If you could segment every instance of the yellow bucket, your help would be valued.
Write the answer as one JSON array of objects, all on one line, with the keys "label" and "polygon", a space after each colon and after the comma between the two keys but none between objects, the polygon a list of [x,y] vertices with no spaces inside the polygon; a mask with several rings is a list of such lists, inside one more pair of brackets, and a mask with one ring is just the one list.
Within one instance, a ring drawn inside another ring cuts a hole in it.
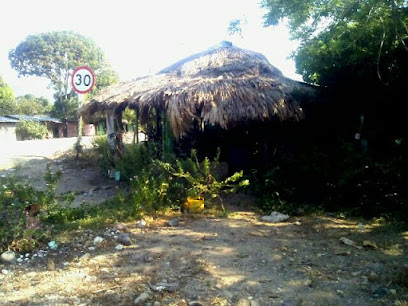
[{"label": "yellow bucket", "polygon": [[200,197],[187,197],[187,201],[184,204],[185,209],[186,209],[190,212],[195,213],[199,213],[203,212],[204,208],[204,198]]}]

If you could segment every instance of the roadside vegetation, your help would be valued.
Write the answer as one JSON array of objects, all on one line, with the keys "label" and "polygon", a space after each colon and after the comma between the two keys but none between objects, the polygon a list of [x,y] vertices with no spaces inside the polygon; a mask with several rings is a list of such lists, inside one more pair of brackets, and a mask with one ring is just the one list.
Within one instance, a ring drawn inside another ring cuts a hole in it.
[{"label": "roadside vegetation", "polygon": [[[137,145],[129,145],[117,167],[123,174],[122,179],[126,181],[125,188],[119,189],[116,196],[99,205],[90,205],[85,202],[79,207],[69,207],[76,195],[72,194],[57,195],[56,188],[61,175],[60,171],[53,174],[48,166],[44,179],[47,184],[47,190],[36,190],[27,183],[20,183],[17,177],[0,177],[0,229],[0,252],[10,249],[20,252],[28,251],[51,240],[59,233],[80,228],[100,228],[118,222],[137,220],[147,215],[151,216],[164,215],[170,212],[180,212],[183,208],[183,204],[188,196],[200,197],[205,200],[207,214],[225,215],[226,211],[221,200],[222,194],[234,192],[249,185],[249,181],[243,178],[243,172],[239,172],[229,177],[220,178],[217,172],[218,168],[219,156],[211,162],[207,157],[200,163],[194,150],[189,158],[178,160],[174,157],[165,161],[159,159],[153,148],[141,143]],[[80,155],[80,159],[98,158],[102,173],[106,175],[108,169],[114,163],[112,150],[108,147],[106,138],[95,138],[95,149],[84,152]]]}]

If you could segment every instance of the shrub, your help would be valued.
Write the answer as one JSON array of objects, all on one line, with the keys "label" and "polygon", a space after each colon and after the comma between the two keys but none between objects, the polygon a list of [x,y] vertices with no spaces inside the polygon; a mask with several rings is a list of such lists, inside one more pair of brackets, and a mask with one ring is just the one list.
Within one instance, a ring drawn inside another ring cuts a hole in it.
[{"label": "shrub", "polygon": [[144,169],[148,169],[151,165],[156,156],[155,152],[149,147],[147,147],[143,142],[138,144],[131,144],[126,146],[122,154],[121,158],[116,161],[115,169],[121,173],[121,179],[127,181],[135,176],[140,175]]},{"label": "shrub", "polygon": [[205,199],[207,204],[211,205],[216,197],[220,200],[221,208],[224,212],[225,210],[222,199],[220,195],[221,192],[234,192],[238,190],[238,188],[249,185],[249,180],[243,179],[243,172],[237,172],[222,181],[218,176],[218,171],[220,152],[220,150],[212,163],[207,156],[201,163],[198,160],[196,150],[191,150],[191,157],[180,161],[176,161],[175,165],[158,161],[157,162],[161,167],[170,173],[177,183],[183,185],[188,196],[201,197]]},{"label": "shrub", "polygon": [[44,225],[42,221],[45,221],[58,210],[58,202],[55,193],[56,185],[60,177],[61,172],[52,173],[47,165],[46,173],[44,178],[47,184],[47,191],[39,191],[27,184],[18,183],[15,178],[0,178],[0,251],[10,248],[20,251],[30,250],[49,235],[49,231]]},{"label": "shrub", "polygon": [[21,120],[17,125],[16,128],[16,133],[18,138],[22,140],[38,139],[42,139],[45,138],[47,131],[47,127],[44,125],[38,122]]},{"label": "shrub", "polygon": [[301,152],[289,152],[282,150],[276,154],[274,163],[268,171],[262,174],[257,173],[253,191],[256,194],[261,196],[257,206],[268,211],[277,207],[290,208],[290,203],[311,204],[316,207],[323,207],[329,210],[341,210],[354,215],[361,215],[365,217],[384,216],[391,216],[404,218],[408,217],[407,194],[408,186],[407,159],[402,156],[395,155],[389,159],[378,160],[367,154],[363,154],[359,148],[349,143],[343,143],[329,148],[315,145],[303,148]]},{"label": "shrub", "polygon": [[98,136],[94,137],[92,143],[97,153],[97,159],[101,169],[101,172],[106,176],[108,172],[112,167],[114,163],[113,152],[108,143],[108,141],[106,135],[100,135],[102,136]]}]

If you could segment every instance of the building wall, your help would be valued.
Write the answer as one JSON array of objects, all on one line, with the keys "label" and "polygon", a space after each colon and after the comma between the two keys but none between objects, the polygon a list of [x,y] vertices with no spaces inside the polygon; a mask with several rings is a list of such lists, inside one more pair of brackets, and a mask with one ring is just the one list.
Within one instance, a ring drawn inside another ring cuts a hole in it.
[{"label": "building wall", "polygon": [[94,124],[84,124],[83,129],[83,135],[86,136],[95,136],[95,128]]},{"label": "building wall", "polygon": [[0,143],[7,142],[15,141],[17,140],[16,135],[16,124],[14,123],[0,122]]},{"label": "building wall", "polygon": [[67,122],[67,137],[77,137],[78,135],[78,124],[73,122]]}]

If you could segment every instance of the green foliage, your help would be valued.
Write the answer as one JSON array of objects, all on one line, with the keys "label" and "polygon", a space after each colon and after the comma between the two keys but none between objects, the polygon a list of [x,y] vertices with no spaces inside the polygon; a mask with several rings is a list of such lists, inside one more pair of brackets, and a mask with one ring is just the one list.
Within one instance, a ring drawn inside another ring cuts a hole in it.
[{"label": "green foliage", "polygon": [[36,139],[40,139],[45,138],[47,131],[47,127],[39,122],[20,120],[16,127],[16,133],[18,138],[24,140]]},{"label": "green foliage", "polygon": [[77,111],[79,106],[79,102],[77,96],[73,93],[71,93],[65,97],[59,97],[58,94],[55,94],[54,97],[56,99],[51,109],[51,114],[53,117],[69,119],[74,120],[77,118]]},{"label": "green foliage", "polygon": [[51,229],[43,224],[55,212],[58,207],[57,198],[55,194],[56,185],[61,175],[61,172],[52,173],[47,165],[45,178],[48,188],[44,191],[39,191],[27,184],[20,183],[14,178],[0,178],[0,252],[10,248],[19,251],[26,251],[31,249],[49,237]]},{"label": "green foliage", "polygon": [[108,143],[107,136],[105,135],[100,135],[102,136],[97,136],[93,138],[92,143],[97,153],[97,159],[101,169],[101,172],[106,176],[108,172],[112,167],[114,163],[113,157],[113,153]]},{"label": "green foliage", "polygon": [[12,67],[22,76],[32,75],[41,77],[45,77],[49,79],[56,92],[56,101],[60,104],[54,109],[54,113],[63,118],[72,118],[74,114],[71,109],[73,103],[73,99],[76,95],[73,90],[71,84],[71,76],[74,69],[79,66],[87,65],[94,70],[96,81],[98,89],[117,81],[117,77],[108,64],[102,51],[92,40],[84,36],[73,32],[63,31],[61,32],[51,32],[34,35],[29,36],[14,49],[9,52],[9,59]]},{"label": "green foliage", "polygon": [[275,25],[284,18],[288,19],[290,28],[294,38],[301,40],[301,46],[294,55],[298,72],[302,74],[305,80],[325,85],[334,83],[340,78],[345,79],[359,77],[373,79],[377,76],[386,83],[406,77],[406,70],[407,64],[406,55],[408,50],[406,44],[408,37],[408,13],[406,1],[392,1],[370,0],[358,1],[350,0],[344,1],[318,0],[297,1],[275,0],[263,0],[262,5],[268,11],[265,17],[265,25]]},{"label": "green foliage", "polygon": [[101,69],[98,73],[96,77],[95,82],[94,89],[89,93],[89,97],[91,97],[95,95],[99,92],[99,90],[105,87],[109,86],[118,82],[119,80],[118,74],[107,65],[107,66]]},{"label": "green foliage", "polygon": [[38,98],[33,95],[29,94],[26,95],[17,97],[15,101],[16,101],[16,108],[17,106],[16,114],[33,115],[45,114],[46,113],[50,111],[50,108],[48,100],[42,97]]},{"label": "green foliage", "polygon": [[155,155],[152,149],[148,147],[144,144],[132,144],[126,146],[122,154],[121,158],[116,161],[116,170],[120,171],[122,180],[128,181],[136,175],[138,175],[145,169],[149,168],[153,162]]},{"label": "green foliage", "polygon": [[201,163],[198,160],[196,150],[191,150],[191,157],[185,160],[177,161],[175,166],[168,163],[157,161],[160,166],[167,171],[174,177],[180,179],[184,185],[188,196],[203,197],[206,201],[206,203],[211,205],[212,201],[216,198],[220,199],[221,203],[221,207],[223,211],[225,210],[220,195],[221,191],[226,192],[234,192],[238,190],[238,188],[249,185],[249,180],[242,180],[243,172],[236,172],[231,176],[223,180],[219,178],[217,173],[219,162],[220,150],[212,163],[207,156]]},{"label": "green foliage", "polygon": [[14,99],[14,93],[10,86],[7,83],[6,84],[0,76],[0,115],[8,115],[15,114],[16,112],[16,107]]},{"label": "green foliage", "polygon": [[298,207],[304,204],[311,204],[316,208],[324,208],[330,210],[341,210],[353,215],[368,217],[382,216],[398,218],[406,218],[408,214],[408,208],[406,204],[408,197],[408,165],[406,160],[401,156],[381,161],[376,160],[363,153],[353,144],[346,143],[329,149],[321,146],[312,145],[297,153],[281,151],[276,153],[275,166],[261,176],[257,175],[258,182],[252,184],[256,188],[252,191],[258,195],[262,195],[258,203],[259,207],[265,210],[278,209],[285,212],[294,208],[293,203],[297,203]]},{"label": "green foliage", "polygon": [[156,167],[151,167],[144,169],[137,175],[130,179],[130,200],[137,212],[141,214],[147,212],[148,214],[152,214],[165,208],[170,207],[177,207],[176,202],[172,202],[171,195],[169,192],[171,183],[168,175]]}]

